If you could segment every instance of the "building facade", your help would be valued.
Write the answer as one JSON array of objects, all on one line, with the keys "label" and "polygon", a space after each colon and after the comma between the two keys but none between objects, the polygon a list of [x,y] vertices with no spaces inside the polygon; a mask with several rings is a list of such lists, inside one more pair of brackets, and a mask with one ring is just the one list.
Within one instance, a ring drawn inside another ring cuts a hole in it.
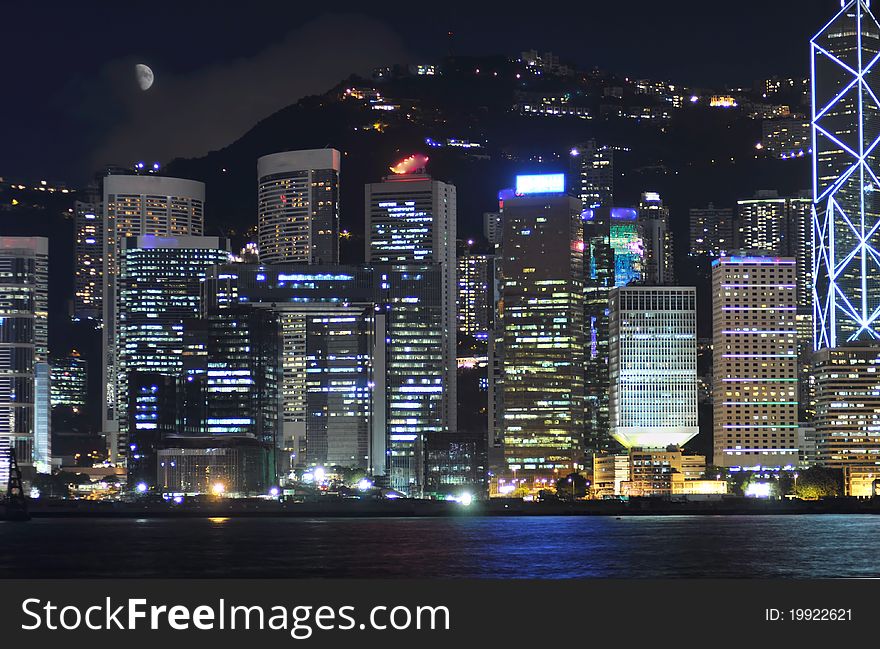
[{"label": "building facade", "polygon": [[644,192],[641,197],[638,210],[638,217],[642,235],[644,255],[645,280],[648,285],[671,285],[675,283],[672,233],[669,224],[669,209],[663,203],[659,194],[655,192]]},{"label": "building facade", "polygon": [[129,400],[128,375],[137,371],[178,377],[183,372],[184,322],[202,314],[202,283],[212,266],[225,263],[229,260],[228,241],[222,238],[185,236],[169,237],[141,236],[126,238],[121,243],[118,265],[119,274],[115,282],[117,297],[114,326],[116,353],[106,369],[115,393],[114,410],[126,416],[120,416],[114,437],[117,461],[124,461],[130,448],[128,440]]},{"label": "building facade", "polygon": [[797,467],[798,393],[798,354],[795,321],[796,307],[796,259],[744,253],[742,255],[721,257],[713,262],[712,274],[714,437],[714,464],[727,467]]},{"label": "building facade", "polygon": [[439,345],[445,366],[443,386],[443,429],[449,431],[457,430],[456,326],[456,189],[453,185],[433,179],[420,168],[411,169],[407,163],[415,156],[394,167],[396,171],[379,183],[367,184],[365,188],[366,230],[366,242],[365,259],[368,264],[434,264],[438,265],[441,284],[440,303],[442,307],[443,337]]},{"label": "building facade", "polygon": [[292,263],[315,264],[334,264],[339,262],[339,184],[341,153],[334,149],[322,149],[282,152],[260,157],[257,164],[258,186],[258,237],[260,261],[266,264]]},{"label": "building facade", "polygon": [[681,447],[698,433],[698,395],[696,305],[696,289],[692,287],[626,287],[612,289],[610,297],[609,410],[612,435],[625,448],[652,448]]},{"label": "building facade", "polygon": [[583,464],[584,379],[583,290],[583,226],[580,201],[565,194],[564,178],[558,186],[541,176],[519,176],[517,195],[504,201],[503,276],[502,300],[503,370],[501,387],[503,404],[505,473],[530,480],[546,479],[574,469]]},{"label": "building facade", "polygon": [[[813,212],[815,251],[815,283],[814,306],[815,349],[834,348],[856,341],[880,339],[880,240],[880,196],[873,190],[879,169],[876,152],[880,129],[876,106],[861,99],[878,91],[871,72],[877,63],[875,52],[880,51],[880,27],[872,14],[867,0],[850,0],[811,41],[813,69],[812,89],[813,105]],[[856,88],[851,92],[840,93],[846,87]]]},{"label": "building facade", "polygon": [[205,185],[197,181],[153,175],[109,175],[104,178],[102,199],[104,236],[103,247],[104,278],[102,306],[103,312],[102,351],[102,431],[106,434],[111,461],[118,462],[118,434],[120,423],[125,426],[126,414],[117,410],[117,359],[118,355],[117,342],[117,286],[120,253],[124,239],[148,235],[158,237],[201,236],[204,225]]},{"label": "building facade", "polygon": [[19,464],[26,473],[50,471],[51,449],[48,350],[48,240],[40,237],[0,237],[0,485],[8,480],[8,450],[13,447]]},{"label": "building facade", "polygon": [[704,208],[693,208],[689,209],[690,227],[690,238],[689,255],[696,257],[703,257],[716,258],[724,255],[735,248],[734,239],[734,212],[732,208],[719,208],[710,203]]}]

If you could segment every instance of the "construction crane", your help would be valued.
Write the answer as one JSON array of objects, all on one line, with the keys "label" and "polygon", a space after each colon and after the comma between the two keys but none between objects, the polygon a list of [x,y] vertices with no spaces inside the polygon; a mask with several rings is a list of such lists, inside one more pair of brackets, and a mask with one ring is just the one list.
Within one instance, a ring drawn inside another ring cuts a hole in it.
[{"label": "construction crane", "polygon": [[14,446],[10,446],[8,450],[8,479],[3,520],[12,521],[26,521],[30,519],[30,515],[28,511],[27,500],[24,495],[21,472],[18,466],[14,448]]}]

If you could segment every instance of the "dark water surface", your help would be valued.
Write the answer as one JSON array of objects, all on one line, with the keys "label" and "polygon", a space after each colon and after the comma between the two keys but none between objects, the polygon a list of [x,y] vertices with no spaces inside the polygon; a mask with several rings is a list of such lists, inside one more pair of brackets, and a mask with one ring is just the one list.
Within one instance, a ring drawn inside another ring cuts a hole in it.
[{"label": "dark water surface", "polygon": [[419,578],[466,577],[480,578],[681,577],[880,577],[880,516],[852,515],[800,515],[790,516],[513,517],[304,519],[300,518],[160,519],[36,519],[27,523],[0,522],[0,577],[36,578],[79,577],[266,577],[289,578],[326,577]]}]

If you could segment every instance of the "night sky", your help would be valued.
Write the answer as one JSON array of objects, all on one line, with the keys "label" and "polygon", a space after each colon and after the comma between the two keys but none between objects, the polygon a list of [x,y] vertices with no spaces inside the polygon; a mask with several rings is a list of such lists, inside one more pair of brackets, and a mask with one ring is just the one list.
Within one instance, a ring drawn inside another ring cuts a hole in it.
[{"label": "night sky", "polygon": [[[808,40],[840,6],[837,0],[789,0],[784,2],[632,1],[532,2],[527,12],[512,3],[409,2],[339,3],[292,1],[261,2],[156,1],[143,3],[80,0],[76,2],[15,2],[0,6],[2,79],[0,110],[0,177],[81,182],[105,163],[127,164],[134,159],[166,161],[176,156],[198,156],[234,141],[261,119],[307,94],[322,93],[353,72],[368,73],[373,67],[399,62],[434,61],[450,52],[450,29],[454,54],[515,54],[524,49],[551,50],[584,67],[596,65],[623,74],[697,85],[748,84],[766,75],[805,76],[808,70]],[[132,69],[138,61],[152,66],[157,80],[149,92],[139,91]]]}]

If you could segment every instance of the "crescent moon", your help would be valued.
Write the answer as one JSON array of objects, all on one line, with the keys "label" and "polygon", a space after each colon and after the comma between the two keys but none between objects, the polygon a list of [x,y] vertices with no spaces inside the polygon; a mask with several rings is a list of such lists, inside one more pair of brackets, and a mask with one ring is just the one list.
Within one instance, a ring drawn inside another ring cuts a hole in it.
[{"label": "crescent moon", "polygon": [[154,74],[150,67],[144,64],[136,64],[135,68],[136,76],[138,84],[142,91],[146,91],[153,85],[154,79]]}]

